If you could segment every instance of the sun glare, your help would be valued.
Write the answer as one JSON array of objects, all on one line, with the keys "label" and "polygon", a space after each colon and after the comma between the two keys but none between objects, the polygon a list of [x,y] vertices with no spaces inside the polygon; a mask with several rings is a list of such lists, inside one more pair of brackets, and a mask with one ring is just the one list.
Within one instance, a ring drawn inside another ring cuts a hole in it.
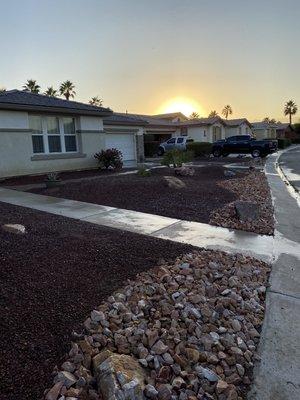
[{"label": "sun glare", "polygon": [[159,112],[159,113],[163,113],[182,112],[184,115],[189,116],[194,112],[198,112],[199,116],[203,116],[204,115],[204,111],[202,107],[196,101],[186,98],[181,97],[177,97],[170,100],[165,103],[160,107]]}]

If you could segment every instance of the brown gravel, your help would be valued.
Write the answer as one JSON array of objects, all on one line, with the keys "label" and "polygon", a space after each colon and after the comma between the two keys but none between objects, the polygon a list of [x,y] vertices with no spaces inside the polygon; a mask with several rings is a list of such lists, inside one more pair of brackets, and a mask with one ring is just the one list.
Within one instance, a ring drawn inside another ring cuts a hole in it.
[{"label": "brown gravel", "polygon": [[[265,263],[244,255],[229,255],[221,252],[203,250],[188,254],[168,264],[164,263],[157,267],[142,273],[103,302],[97,309],[92,311],[84,323],[85,331],[72,345],[68,356],[60,371],[56,371],[54,381],[59,385],[61,394],[93,400],[100,399],[96,393],[100,390],[106,400],[105,394],[108,388],[119,392],[119,398],[129,398],[124,381],[129,385],[134,377],[128,373],[128,367],[118,364],[117,380],[114,384],[108,377],[107,363],[102,364],[105,359],[118,359],[115,353],[126,355],[127,365],[136,363],[136,371],[141,369],[131,356],[138,360],[143,367],[138,376],[142,390],[145,378],[147,385],[143,393],[150,399],[158,399],[241,400],[246,399],[246,394],[252,381],[253,364],[259,359],[256,354],[264,312],[265,293],[270,266]],[[81,384],[83,377],[86,384]],[[143,399],[138,395],[135,399]]]},{"label": "brown gravel", "polygon": [[[157,239],[97,226],[79,221],[0,203],[0,316],[0,340],[1,344],[0,357],[0,400],[35,400],[41,397],[45,388],[51,383],[51,371],[64,355],[70,342],[70,335],[73,330],[80,329],[81,324],[87,314],[129,278],[134,278],[137,273],[148,269],[157,263],[160,258],[172,259],[181,254],[190,251],[191,247]],[[25,225],[28,232],[24,235],[16,235],[2,231],[1,226],[7,223],[17,223]]]},{"label": "brown gravel", "polygon": [[[136,174],[113,176],[109,179],[90,182],[68,183],[57,188],[45,189],[35,189],[31,192],[104,205],[160,215],[175,218],[206,223],[209,223],[209,216],[212,211],[229,203],[238,198],[234,193],[226,189],[227,183],[232,179],[224,176],[225,169],[219,166],[195,167],[195,175],[191,177],[180,177],[183,187],[169,187],[168,178],[175,178],[173,169],[161,168],[153,170],[151,177],[142,177]],[[218,182],[224,182],[224,186],[219,185]],[[244,176],[244,172],[237,175]]]},{"label": "brown gravel", "polygon": [[232,179],[228,182],[219,182],[218,185],[235,193],[239,200],[253,202],[259,204],[260,210],[258,219],[251,222],[240,222],[236,215],[234,204],[233,202],[225,205],[212,212],[209,222],[214,225],[247,231],[252,231],[261,234],[272,235],[274,232],[274,221],[272,201],[270,191],[266,177],[263,172],[253,171],[243,177],[236,179]]}]

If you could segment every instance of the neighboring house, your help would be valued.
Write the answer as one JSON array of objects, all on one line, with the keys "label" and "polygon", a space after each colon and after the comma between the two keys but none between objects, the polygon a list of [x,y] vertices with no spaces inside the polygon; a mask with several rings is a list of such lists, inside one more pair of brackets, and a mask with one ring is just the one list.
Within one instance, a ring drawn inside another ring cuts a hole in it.
[{"label": "neighboring house", "polygon": [[250,123],[246,118],[241,118],[243,119],[237,119],[223,120],[223,121],[225,125],[225,137],[227,138],[231,136],[246,135],[252,135],[252,127]]},{"label": "neighboring house", "polygon": [[85,104],[18,90],[10,90],[0,94],[0,177],[42,173],[52,171],[81,169],[95,167],[94,153],[105,148],[105,134],[103,128],[103,118],[113,114],[110,109]]},{"label": "neighboring house", "polygon": [[276,124],[271,124],[267,122],[253,122],[252,124],[251,122],[253,129],[252,127],[253,134],[256,138],[257,140],[268,139],[276,139]]},{"label": "neighboring house", "polygon": [[173,113],[161,114],[153,115],[152,118],[163,119],[174,123],[179,122],[189,121],[189,118],[184,115],[184,114],[180,112],[177,112]]},{"label": "neighboring house", "polygon": [[277,139],[282,138],[294,139],[298,138],[298,136],[295,130],[291,124],[287,123],[277,123],[276,126],[276,137]]},{"label": "neighboring house", "polygon": [[180,123],[181,135],[187,135],[195,141],[204,142],[213,142],[217,140],[224,139],[225,137],[225,125],[223,120],[219,117],[215,117],[211,118],[202,118],[189,120],[185,122]]}]

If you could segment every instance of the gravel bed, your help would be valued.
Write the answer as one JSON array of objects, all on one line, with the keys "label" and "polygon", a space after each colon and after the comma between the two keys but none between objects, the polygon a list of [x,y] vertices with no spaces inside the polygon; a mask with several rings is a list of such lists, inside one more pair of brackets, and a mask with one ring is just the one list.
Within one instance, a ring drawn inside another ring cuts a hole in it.
[{"label": "gravel bed", "polygon": [[[236,194],[226,189],[227,182],[233,178],[224,176],[225,168],[218,166],[195,168],[195,175],[186,177],[175,177],[173,169],[165,168],[153,169],[151,177],[142,177],[136,174],[117,176],[113,176],[109,179],[90,182],[68,183],[57,188],[45,189],[33,189],[32,192],[75,200],[149,213],[175,218],[206,223],[209,223],[209,216],[212,211],[233,201],[237,198]],[[245,172],[237,172],[238,176],[244,176]],[[224,186],[219,185],[218,182],[225,182]]]},{"label": "gravel bed", "polygon": [[252,202],[259,204],[259,218],[252,221],[241,222],[238,218],[235,211],[234,202],[222,206],[211,213],[209,223],[220,226],[229,228],[255,232],[260,234],[273,235],[275,223],[274,221],[272,200],[266,176],[263,172],[253,171],[241,178],[231,180],[227,182],[219,182],[218,185],[235,193],[239,200]]},{"label": "gravel bed", "polygon": [[[64,357],[71,339],[71,332],[79,328],[86,315],[103,300],[130,278],[134,278],[137,273],[148,269],[157,263],[159,259],[172,259],[191,250],[189,246],[102,227],[66,218],[6,204],[0,203],[0,326],[0,398],[4,400],[30,400],[42,398],[44,389],[51,384],[51,370]],[[27,232],[23,235],[16,235],[2,231],[1,225],[9,223],[25,225]]]},{"label": "gravel bed", "polygon": [[[259,360],[256,350],[259,340],[264,314],[266,288],[270,267],[265,263],[243,255],[229,255],[222,252],[204,250],[190,252],[170,263],[163,263],[152,269],[139,274],[125,286],[111,295],[96,308],[85,321],[81,330],[76,333],[70,350],[61,367],[53,373],[54,385],[46,395],[47,400],[54,399],[108,399],[108,392],[120,399],[142,399],[144,394],[148,399],[169,400],[244,400],[251,384],[254,363]],[[117,378],[111,379],[108,366],[115,360],[116,364],[112,372]],[[125,355],[120,357],[116,353]]]}]

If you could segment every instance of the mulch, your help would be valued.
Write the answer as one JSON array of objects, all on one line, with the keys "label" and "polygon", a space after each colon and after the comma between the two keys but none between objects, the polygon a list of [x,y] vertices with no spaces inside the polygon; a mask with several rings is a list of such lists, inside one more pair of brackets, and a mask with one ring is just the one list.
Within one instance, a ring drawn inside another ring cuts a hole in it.
[{"label": "mulch", "polygon": [[71,332],[82,328],[82,323],[91,310],[130,278],[134,278],[138,272],[145,271],[158,263],[160,259],[171,260],[180,255],[191,251],[193,247],[158,239],[98,226],[58,216],[0,203],[0,225],[7,223],[17,223],[25,225],[28,232],[24,235],[16,235],[5,232],[0,228],[0,316],[0,340],[1,344],[0,357],[0,400],[31,400],[41,398],[46,387],[51,386],[51,373],[56,364],[60,363],[68,349],[71,338]]},{"label": "mulch", "polygon": [[[169,180],[176,180],[173,169],[165,168],[153,169],[150,177],[143,177],[136,174],[117,176],[111,176],[109,179],[68,183],[56,188],[46,189],[33,189],[32,192],[58,197],[115,207],[186,220],[208,223],[211,212],[237,199],[238,195],[217,184],[224,181],[226,187],[226,181],[233,179],[224,176],[225,167],[217,166],[209,166],[207,167],[195,167],[195,176],[177,178],[182,182],[184,187],[177,188],[170,185]],[[245,172],[238,172],[235,178],[245,176]]]}]

